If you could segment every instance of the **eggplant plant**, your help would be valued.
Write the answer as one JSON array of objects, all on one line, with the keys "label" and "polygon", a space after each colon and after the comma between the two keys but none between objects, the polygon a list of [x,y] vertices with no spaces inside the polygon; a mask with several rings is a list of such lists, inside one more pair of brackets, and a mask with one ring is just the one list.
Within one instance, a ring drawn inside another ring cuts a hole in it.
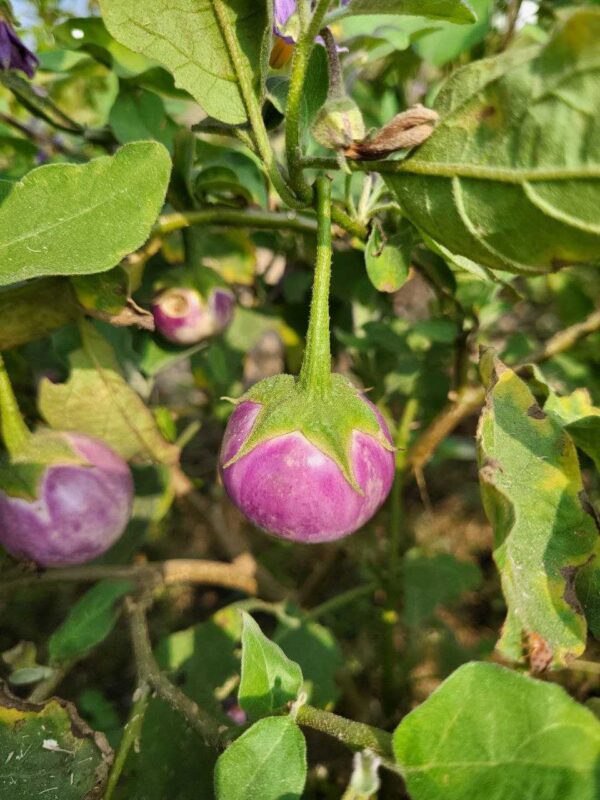
[{"label": "eggplant plant", "polygon": [[392,800],[517,800],[599,800],[600,560],[600,8],[590,0],[50,0],[0,2],[0,798],[59,800]]}]

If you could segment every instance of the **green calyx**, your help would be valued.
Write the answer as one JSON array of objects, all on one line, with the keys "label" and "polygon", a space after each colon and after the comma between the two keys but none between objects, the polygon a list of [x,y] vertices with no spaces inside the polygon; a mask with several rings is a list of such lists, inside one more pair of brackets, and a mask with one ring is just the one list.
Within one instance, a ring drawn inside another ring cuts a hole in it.
[{"label": "green calyx", "polygon": [[283,374],[262,381],[251,388],[237,403],[252,402],[262,405],[250,434],[236,455],[223,466],[227,468],[249,453],[262,443],[276,437],[296,432],[301,434],[312,444],[337,464],[348,482],[359,495],[363,493],[356,479],[352,462],[352,450],[353,432],[360,432],[370,436],[389,452],[395,449],[384,434],[374,411],[360,394],[357,388],[343,375],[331,374],[330,391],[323,397],[314,396],[304,389],[299,378]]},{"label": "green calyx", "polygon": [[89,462],[74,451],[64,434],[48,430],[41,430],[29,436],[18,451],[11,453],[9,457],[0,460],[0,490],[9,496],[31,501],[38,496],[41,479],[48,468],[54,465],[64,465],[68,464],[85,466],[89,466]]}]

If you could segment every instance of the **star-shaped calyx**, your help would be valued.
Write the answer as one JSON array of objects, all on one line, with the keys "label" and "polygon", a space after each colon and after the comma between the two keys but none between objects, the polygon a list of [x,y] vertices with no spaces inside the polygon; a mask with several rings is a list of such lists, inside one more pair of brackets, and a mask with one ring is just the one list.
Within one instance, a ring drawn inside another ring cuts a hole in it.
[{"label": "star-shaped calyx", "polygon": [[224,465],[225,469],[249,453],[266,440],[292,433],[301,433],[305,438],[337,464],[348,482],[358,494],[363,494],[355,475],[352,463],[353,432],[360,432],[373,438],[385,449],[391,452],[395,449],[384,434],[376,414],[373,409],[350,381],[342,375],[332,373],[329,390],[323,395],[316,396],[305,390],[299,378],[283,374],[262,381],[254,386],[239,399],[238,403],[251,402],[261,406],[249,435],[235,456]]}]

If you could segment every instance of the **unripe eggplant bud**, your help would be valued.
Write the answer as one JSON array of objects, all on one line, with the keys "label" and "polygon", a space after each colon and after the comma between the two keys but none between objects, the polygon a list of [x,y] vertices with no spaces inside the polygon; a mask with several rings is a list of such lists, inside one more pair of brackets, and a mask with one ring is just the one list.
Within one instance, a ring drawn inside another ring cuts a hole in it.
[{"label": "unripe eggplant bud", "polygon": [[208,295],[208,300],[204,299],[196,289],[187,287],[168,288],[159,294],[151,307],[157,329],[168,341],[181,345],[192,345],[224,331],[232,320],[235,303],[234,296],[229,290],[213,286]]},{"label": "unripe eggplant bud", "polygon": [[6,471],[13,476],[9,482],[3,479],[0,491],[0,542],[14,557],[32,560],[41,566],[58,566],[84,563],[101,555],[122,535],[130,519],[134,492],[132,476],[127,463],[102,441],[81,434],[48,432],[31,436],[31,452],[39,451],[36,442],[58,455],[44,463],[30,465],[29,476],[35,475],[31,494],[14,477],[24,465],[18,463],[7,465]]}]

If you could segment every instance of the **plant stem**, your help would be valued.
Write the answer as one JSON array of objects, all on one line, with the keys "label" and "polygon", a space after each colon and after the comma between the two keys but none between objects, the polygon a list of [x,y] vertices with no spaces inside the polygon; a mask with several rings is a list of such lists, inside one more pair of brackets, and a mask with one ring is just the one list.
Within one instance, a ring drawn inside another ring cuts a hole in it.
[{"label": "plant stem", "polygon": [[0,354],[0,432],[6,448],[10,455],[15,455],[25,446],[31,435],[21,414],[6,368],[4,360]]},{"label": "plant stem", "polygon": [[300,136],[301,113],[304,100],[304,87],[306,74],[311,54],[315,45],[315,39],[323,26],[323,21],[331,0],[318,0],[308,27],[304,30],[294,50],[286,110],[285,137],[286,154],[290,183],[296,193],[306,204],[310,203],[311,196],[310,189],[303,176],[302,167]]},{"label": "plant stem", "polygon": [[299,214],[295,211],[279,212],[273,212],[254,209],[247,209],[241,210],[217,206],[208,208],[162,215],[153,229],[153,236],[163,236],[174,231],[198,225],[232,226],[271,230],[289,230],[301,233],[311,234],[317,231],[317,220],[307,215]]},{"label": "plant stem", "polygon": [[[414,155],[401,160],[381,160],[363,161],[347,159],[346,164],[352,171],[365,172],[374,172],[382,174],[413,174],[452,178],[461,177],[521,185],[525,181],[580,180],[600,178],[600,166],[582,167],[532,168],[508,168],[458,162],[435,162],[421,161]],[[339,170],[340,166],[336,158],[329,157],[308,157],[301,160],[302,169],[331,170]]]},{"label": "plant stem", "polygon": [[331,180],[324,176],[319,176],[315,184],[315,204],[318,223],[315,271],[305,353],[299,378],[299,386],[310,395],[324,397],[329,393],[331,384],[331,360],[330,339],[329,294],[331,274],[332,247],[331,230]]},{"label": "plant stem", "polygon": [[28,702],[35,703],[42,703],[55,693],[56,690],[66,676],[77,663],[77,659],[73,659],[60,665],[49,677],[37,684],[28,697]]},{"label": "plant stem", "polygon": [[150,687],[146,684],[136,689],[136,697],[127,722],[124,728],[122,737],[112,766],[103,800],[111,800],[126,762],[128,754],[140,736],[146,711],[148,706],[150,691]]},{"label": "plant stem", "polygon": [[218,741],[220,736],[219,725],[190,698],[178,688],[173,685],[161,671],[154,657],[150,640],[147,621],[145,613],[145,607],[142,603],[131,598],[126,598],[125,607],[129,617],[131,635],[133,650],[138,672],[138,682],[140,686],[147,685],[153,689],[159,697],[185,718],[189,726],[200,733],[207,743],[215,745]]},{"label": "plant stem", "polygon": [[57,568],[24,575],[9,576],[0,581],[0,593],[33,585],[48,585],[65,582],[93,582],[104,579],[131,579],[137,581],[147,589],[162,585],[171,585],[184,583],[219,586],[239,590],[251,595],[256,594],[256,581],[252,574],[233,565],[215,561],[207,561],[196,559],[173,559],[162,562],[149,563],[140,565],[87,565]]},{"label": "plant stem", "polygon": [[306,618],[313,620],[320,618],[327,614],[337,610],[373,593],[377,588],[377,583],[370,583],[353,588],[345,592],[339,594],[310,609],[306,614]]},{"label": "plant stem", "polygon": [[368,227],[358,220],[352,218],[337,204],[332,204],[331,215],[332,221],[356,238],[365,241],[368,237]]},{"label": "plant stem", "polygon": [[396,470],[391,499],[390,530],[390,594],[396,595],[396,592],[391,589],[398,584],[399,563],[406,546],[402,534],[403,517],[402,500],[402,495],[408,458],[407,448],[410,436],[410,431],[418,410],[419,405],[417,398],[410,398],[406,403],[396,436]]},{"label": "plant stem", "polygon": [[369,749],[383,758],[386,766],[394,770],[398,770],[397,766],[393,763],[392,736],[387,732],[363,723],[353,721],[332,713],[306,705],[302,705],[297,709],[296,720],[298,724],[319,731],[335,738],[350,748],[356,750]]},{"label": "plant stem", "polygon": [[227,47],[235,71],[244,105],[252,128],[258,151],[263,161],[267,173],[274,187],[284,202],[292,208],[303,207],[290,189],[281,173],[270,144],[267,130],[262,115],[261,108],[255,93],[251,78],[246,69],[235,30],[228,20],[223,0],[213,0],[213,6],[220,30]]}]

